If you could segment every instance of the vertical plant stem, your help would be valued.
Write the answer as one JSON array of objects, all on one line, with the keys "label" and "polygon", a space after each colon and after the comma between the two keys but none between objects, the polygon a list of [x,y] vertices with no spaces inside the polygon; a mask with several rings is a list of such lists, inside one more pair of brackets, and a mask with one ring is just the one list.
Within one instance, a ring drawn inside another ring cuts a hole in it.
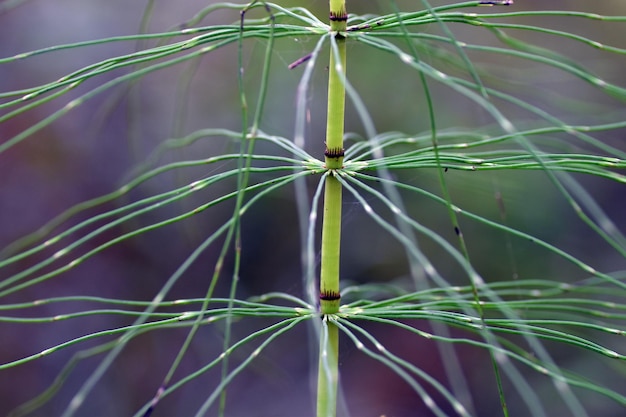
[{"label": "vertical plant stem", "polygon": [[325,318],[324,321],[320,338],[320,351],[318,373],[317,417],[334,417],[336,413],[338,374],[338,327],[331,321]]},{"label": "vertical plant stem", "polygon": [[325,154],[325,162],[328,172],[325,181],[322,235],[320,288],[320,311],[325,316],[320,339],[320,353],[318,375],[317,417],[334,417],[336,413],[338,378],[338,329],[329,316],[338,312],[340,304],[339,278],[340,264],[342,186],[335,176],[338,169],[342,169],[344,156],[343,139],[344,132],[345,94],[346,43],[345,35],[347,20],[345,0],[330,0],[330,21],[331,39],[328,92],[327,123]]},{"label": "vertical plant stem", "polygon": [[331,0],[330,21],[330,26],[332,34],[331,41],[329,72],[326,144],[325,154],[327,167],[330,169],[337,169],[341,168],[343,161],[343,145],[345,102],[345,88],[346,48],[345,35],[347,16],[345,5],[345,1],[335,1]]},{"label": "vertical plant stem", "polygon": [[329,72],[327,129],[326,136],[325,163],[330,172],[326,179],[324,200],[320,288],[320,305],[322,314],[335,314],[339,308],[339,264],[341,221],[341,186],[335,177],[336,170],[342,167],[344,154],[343,143],[345,104],[345,69],[346,63],[345,34],[347,15],[344,1],[338,1],[330,0],[330,25],[332,30]]},{"label": "vertical plant stem", "polygon": [[322,314],[333,314],[338,312],[340,302],[339,281],[340,259],[341,229],[341,220],[342,188],[341,184],[333,174],[329,173],[325,180],[322,238],[321,260],[320,299],[320,307]]}]

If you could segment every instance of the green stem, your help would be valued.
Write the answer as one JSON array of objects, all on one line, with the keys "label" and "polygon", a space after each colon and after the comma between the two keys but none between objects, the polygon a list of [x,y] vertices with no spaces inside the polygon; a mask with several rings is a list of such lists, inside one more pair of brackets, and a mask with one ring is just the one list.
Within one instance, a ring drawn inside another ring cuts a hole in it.
[{"label": "green stem", "polygon": [[345,109],[346,28],[347,16],[345,0],[330,0],[330,21],[331,39],[328,93],[328,106],[325,157],[325,164],[328,171],[325,181],[322,235],[320,288],[320,311],[325,316],[320,339],[320,353],[318,373],[317,410],[317,417],[336,417],[336,409],[338,385],[338,327],[332,322],[331,315],[339,312],[340,300],[339,273],[340,265],[342,186],[336,177],[337,171],[343,167],[344,151],[343,144]]},{"label": "green stem", "polygon": [[328,107],[325,158],[325,163],[330,172],[326,178],[324,202],[322,241],[321,275],[320,280],[320,306],[323,314],[335,314],[339,308],[339,266],[341,219],[341,186],[335,177],[336,170],[342,168],[344,155],[343,142],[345,106],[345,77],[346,57],[345,32],[347,15],[344,1],[338,1],[330,0],[330,27],[335,33],[331,41],[329,81],[328,88]]},{"label": "green stem", "polygon": [[318,372],[318,378],[317,413],[317,417],[334,417],[336,413],[338,374],[338,327],[332,322],[324,319],[320,341],[320,352]]},{"label": "green stem", "polygon": [[321,312],[324,314],[333,314],[338,312],[340,303],[339,280],[341,229],[342,186],[339,181],[331,173],[325,179],[324,201],[321,258],[320,299]]},{"label": "green stem", "polygon": [[[338,169],[342,167],[344,150],[343,149],[344,122],[345,108],[345,86],[346,50],[346,40],[344,36],[346,25],[344,20],[342,26],[343,31],[337,31],[331,39],[328,91],[327,127],[326,136],[325,162],[328,169]],[[334,27],[333,23],[337,23],[338,21],[331,20],[331,29]],[[331,10],[331,19],[334,15]],[[343,9],[345,14],[345,6]]]}]

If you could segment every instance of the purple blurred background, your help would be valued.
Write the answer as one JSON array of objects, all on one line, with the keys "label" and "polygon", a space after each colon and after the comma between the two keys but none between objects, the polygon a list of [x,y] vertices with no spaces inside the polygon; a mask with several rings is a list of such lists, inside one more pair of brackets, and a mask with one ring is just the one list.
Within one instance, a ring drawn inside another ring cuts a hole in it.
[{"label": "purple blurred background", "polygon": [[[195,70],[182,118],[178,113],[179,81],[189,65],[181,65],[150,74],[134,87],[124,84],[97,96],[0,155],[0,250],[74,205],[116,190],[160,143],[207,127],[241,129],[236,73],[238,57],[235,44],[204,56]],[[58,278],[2,298],[2,304],[71,295],[110,297],[149,301],[209,232],[230,216],[231,205],[209,210],[187,221],[134,238],[108,249]],[[586,228],[540,174],[479,174],[468,180],[467,173],[449,173],[451,191],[456,204],[497,219],[494,178],[507,203],[508,222],[549,241],[605,271],[623,269],[625,260]],[[34,1],[0,1],[0,58],[55,45],[137,33],[147,2],[58,0],[54,2]],[[312,416],[314,377],[310,352],[317,348],[306,327],[300,327],[277,341],[236,381],[228,395],[227,416]],[[244,219],[240,298],[275,290],[302,296],[298,226],[292,189],[288,188],[267,199]],[[151,332],[131,342],[76,415],[85,416],[129,416],[154,395],[186,335],[186,329]],[[379,130],[427,131],[426,112],[412,104],[420,90],[414,73],[359,46],[350,46],[349,78],[362,94]],[[354,416],[411,416],[428,415],[409,387],[387,369],[360,353],[347,339],[342,341],[341,367],[348,410]],[[408,274],[403,249],[369,220],[358,203],[347,197],[345,204],[346,229],[342,265],[347,282],[390,281]],[[510,279],[514,272],[523,278],[559,276],[568,281],[585,278],[581,271],[518,242],[516,266],[513,272],[502,235],[468,223],[464,230],[477,269],[486,277]],[[134,52],[136,42],[115,42],[52,53],[0,65],[0,91],[5,92],[48,83],[94,62]],[[0,363],[12,361],[85,334],[131,323],[116,316],[100,315],[46,324],[0,324]],[[289,71],[287,65],[310,51],[316,43],[310,39],[284,39],[277,42],[266,115],[260,128],[269,133],[291,138],[297,85],[302,69]],[[0,416],[48,388],[74,353],[97,344],[101,339],[65,349],[46,358],[0,372]],[[497,395],[493,387],[493,374],[486,352],[466,346],[455,351],[465,369],[478,416],[501,415]],[[371,325],[366,327],[390,348],[440,380],[445,378],[435,344],[394,329]],[[609,80],[623,85],[624,58],[582,47],[564,39],[549,37],[539,45],[561,51]],[[153,416],[192,415],[219,381],[219,368],[200,377],[159,405]],[[122,69],[87,82],[65,96],[0,124],[0,143],[27,129],[81,94],[122,73]],[[623,25],[590,21],[556,18],[534,22],[526,18],[519,21],[566,29],[608,44],[624,48]],[[442,128],[485,124],[487,119],[449,89],[434,87]],[[205,252],[172,290],[167,299],[204,296],[220,247],[218,243]],[[223,325],[202,328],[173,380],[203,366],[222,352]],[[547,88],[580,100],[587,96],[618,113],[624,108],[575,80],[558,80],[559,73],[537,72],[535,86],[518,86],[518,91]],[[147,32],[162,32],[185,21],[207,5],[207,1],[156,2]],[[576,176],[619,227],[624,228],[624,192],[617,184]],[[57,416],[99,362],[101,355],[80,361],[62,388],[46,406],[32,415]],[[520,10],[563,9],[626,15],[626,2],[520,1],[514,6]],[[218,188],[111,231],[83,250],[138,227],[190,209],[224,191]],[[311,88],[309,104],[313,121],[307,128],[308,139],[324,137],[325,74],[320,63]],[[198,168],[156,178],[133,191],[133,199],[163,192],[208,174],[212,168]],[[162,162],[209,157],[236,150],[224,140],[216,137],[167,154]],[[446,213],[425,201],[406,201],[419,220],[447,236],[451,229]],[[247,87],[253,97],[265,44],[258,40],[246,43]],[[50,316],[95,307],[87,303],[70,302],[28,310],[33,316]],[[596,358],[569,349],[558,354],[572,367],[580,371],[594,369]],[[446,255],[426,241],[425,248],[446,278],[456,274]],[[432,190],[438,189],[434,173],[402,173],[398,177]],[[498,44],[486,31],[454,27],[455,33],[471,42]],[[591,399],[593,415],[617,416],[620,408],[601,397]],[[272,322],[265,319],[250,319],[234,324],[235,339]],[[354,13],[391,12],[385,1],[348,5]],[[387,97],[378,80],[391,73],[406,93]],[[504,59],[476,55],[477,59],[502,67],[502,76],[525,70]],[[595,123],[601,115],[562,110],[561,117],[573,123]],[[203,20],[203,25],[237,21],[237,11],[221,11]],[[597,137],[625,151],[623,131]],[[347,130],[363,131],[352,107],[348,109]],[[316,15],[326,15],[326,1],[305,2]],[[224,297],[228,292],[229,262],[217,292]],[[20,262],[0,272],[2,280],[27,266]],[[306,149],[321,158],[322,143],[309,142]],[[541,397],[546,379],[533,380]],[[518,33],[524,40],[537,41],[537,34]],[[232,358],[234,363],[246,358],[252,348]],[[73,218],[69,225],[86,218],[92,211]],[[532,98],[539,103],[550,102],[550,96]],[[398,2],[405,10],[417,2]],[[104,205],[112,210],[124,200]],[[304,2],[288,1],[281,5],[300,5]]]}]

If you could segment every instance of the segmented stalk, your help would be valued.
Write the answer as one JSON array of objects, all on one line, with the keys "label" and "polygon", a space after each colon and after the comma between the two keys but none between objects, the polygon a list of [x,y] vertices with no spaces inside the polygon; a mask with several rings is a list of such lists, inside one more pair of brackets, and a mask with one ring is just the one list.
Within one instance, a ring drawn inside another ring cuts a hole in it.
[{"label": "segmented stalk", "polygon": [[340,261],[342,189],[341,183],[336,178],[337,170],[342,168],[344,156],[343,139],[344,132],[345,94],[346,43],[345,35],[347,20],[345,0],[330,0],[330,29],[332,33],[330,53],[326,141],[325,146],[325,164],[329,171],[325,181],[321,258],[320,295],[320,309],[325,318],[320,339],[320,352],[318,378],[317,407],[317,417],[334,417],[336,413],[338,378],[338,329],[329,316],[339,311],[340,301],[339,283]]}]

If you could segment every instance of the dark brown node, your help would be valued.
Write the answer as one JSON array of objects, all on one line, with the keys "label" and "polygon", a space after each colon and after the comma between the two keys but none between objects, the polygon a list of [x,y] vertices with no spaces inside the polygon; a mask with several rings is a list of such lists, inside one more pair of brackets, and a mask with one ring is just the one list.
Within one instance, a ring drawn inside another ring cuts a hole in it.
[{"label": "dark brown node", "polygon": [[330,21],[336,21],[334,22],[341,21],[347,21],[348,19],[348,15],[344,13],[345,14],[339,14],[333,13],[331,12],[329,17]]},{"label": "dark brown node", "polygon": [[328,292],[324,292],[320,293],[320,300],[329,301],[335,301],[340,299],[341,297],[339,292],[329,291]]},{"label": "dark brown node", "polygon": [[343,157],[345,152],[343,148],[331,148],[333,149],[326,148],[324,152],[324,156],[330,158],[338,158]]}]

